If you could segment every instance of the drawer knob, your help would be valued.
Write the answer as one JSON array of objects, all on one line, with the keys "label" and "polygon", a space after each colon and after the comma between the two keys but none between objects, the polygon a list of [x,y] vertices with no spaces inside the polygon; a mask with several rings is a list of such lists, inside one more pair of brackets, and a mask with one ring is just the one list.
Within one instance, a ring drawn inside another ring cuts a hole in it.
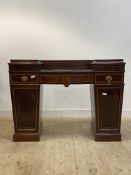
[{"label": "drawer knob", "polygon": [[112,80],[112,76],[106,76],[105,78],[108,83],[109,85]]},{"label": "drawer knob", "polygon": [[28,81],[28,77],[26,76],[22,76],[21,79],[21,81],[25,81],[23,82]]}]

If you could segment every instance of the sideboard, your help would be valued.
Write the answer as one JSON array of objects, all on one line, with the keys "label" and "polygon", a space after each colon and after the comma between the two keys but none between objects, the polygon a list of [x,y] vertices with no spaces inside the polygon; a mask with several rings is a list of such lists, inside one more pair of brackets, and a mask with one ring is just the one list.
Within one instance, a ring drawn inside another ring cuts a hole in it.
[{"label": "sideboard", "polygon": [[43,99],[42,98],[42,91],[41,84],[63,84],[66,88],[72,84],[76,85],[79,84],[90,84],[90,90],[92,117],[92,121],[91,126],[94,137],[96,141],[121,141],[121,118],[123,95],[124,84],[124,80],[125,62],[121,59],[112,59],[106,60],[103,59],[99,60],[10,60],[9,67],[10,86],[11,92],[12,104],[13,112],[14,130],[13,141],[40,141],[40,131],[41,115],[40,113]]}]

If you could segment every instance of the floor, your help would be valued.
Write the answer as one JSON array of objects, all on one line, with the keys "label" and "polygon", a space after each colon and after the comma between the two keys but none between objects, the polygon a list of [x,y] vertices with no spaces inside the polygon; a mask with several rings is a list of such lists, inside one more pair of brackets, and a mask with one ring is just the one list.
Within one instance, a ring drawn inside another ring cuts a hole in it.
[{"label": "floor", "polygon": [[81,117],[79,118],[75,118],[71,115],[67,117],[51,118],[44,119],[42,129],[41,137],[41,141],[33,143],[30,142],[26,143],[22,142],[20,143],[12,142],[13,126],[13,122],[10,120],[1,120],[0,123],[0,175],[131,175],[131,120],[126,120],[122,121],[122,142],[95,142],[90,129],[90,119]]}]

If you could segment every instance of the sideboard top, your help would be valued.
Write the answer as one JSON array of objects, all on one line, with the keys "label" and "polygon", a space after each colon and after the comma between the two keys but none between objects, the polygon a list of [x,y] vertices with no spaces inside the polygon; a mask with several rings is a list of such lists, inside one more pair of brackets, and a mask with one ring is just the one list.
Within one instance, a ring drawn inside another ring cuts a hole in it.
[{"label": "sideboard top", "polygon": [[106,59],[88,60],[27,60],[19,60],[11,59],[9,65],[9,71],[43,71],[60,70],[67,70],[65,71],[77,69],[82,70],[91,71],[89,70],[96,71],[124,71],[125,67],[125,63],[123,59]]}]

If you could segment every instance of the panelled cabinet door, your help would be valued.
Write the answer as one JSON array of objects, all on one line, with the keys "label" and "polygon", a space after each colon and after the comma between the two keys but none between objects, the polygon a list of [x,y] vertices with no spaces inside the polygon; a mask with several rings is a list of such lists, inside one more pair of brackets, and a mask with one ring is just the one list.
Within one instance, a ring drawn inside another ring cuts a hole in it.
[{"label": "panelled cabinet door", "polygon": [[119,132],[120,129],[121,113],[122,100],[123,88],[122,86],[96,86],[95,90],[96,98],[96,112],[97,118],[96,116],[97,128],[98,126],[97,130],[101,132],[103,131],[105,132],[106,130],[110,132]]},{"label": "panelled cabinet door", "polygon": [[39,120],[39,84],[37,87],[37,85],[35,86],[19,86],[11,87],[13,106],[14,117],[15,131],[18,132],[37,132],[38,128]]}]

